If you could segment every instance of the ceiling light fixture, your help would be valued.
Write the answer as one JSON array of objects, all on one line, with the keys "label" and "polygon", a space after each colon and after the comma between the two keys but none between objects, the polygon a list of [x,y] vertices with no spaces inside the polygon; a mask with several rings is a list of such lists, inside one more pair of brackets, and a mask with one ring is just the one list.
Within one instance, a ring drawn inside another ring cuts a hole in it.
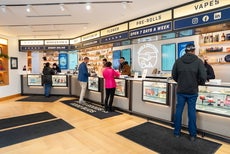
[{"label": "ceiling light fixture", "polygon": [[123,8],[123,9],[127,9],[127,2],[123,2],[121,3]]},{"label": "ceiling light fixture", "polygon": [[65,11],[65,8],[63,3],[61,4],[60,5],[60,9],[61,11]]},{"label": "ceiling light fixture", "polygon": [[30,5],[27,5],[26,10],[28,13],[32,11],[31,10]]},{"label": "ceiling light fixture", "polygon": [[5,13],[6,13],[6,7],[7,6],[3,5],[1,7],[2,12]]},{"label": "ceiling light fixture", "polygon": [[91,4],[90,3],[86,3],[86,10],[91,10]]}]

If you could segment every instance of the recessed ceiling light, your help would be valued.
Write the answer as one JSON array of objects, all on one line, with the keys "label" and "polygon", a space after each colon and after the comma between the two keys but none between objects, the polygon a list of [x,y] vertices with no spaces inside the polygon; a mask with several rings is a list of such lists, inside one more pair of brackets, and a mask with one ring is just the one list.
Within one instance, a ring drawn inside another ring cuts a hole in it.
[{"label": "recessed ceiling light", "polygon": [[28,13],[32,11],[31,10],[30,5],[27,5],[26,10]]}]

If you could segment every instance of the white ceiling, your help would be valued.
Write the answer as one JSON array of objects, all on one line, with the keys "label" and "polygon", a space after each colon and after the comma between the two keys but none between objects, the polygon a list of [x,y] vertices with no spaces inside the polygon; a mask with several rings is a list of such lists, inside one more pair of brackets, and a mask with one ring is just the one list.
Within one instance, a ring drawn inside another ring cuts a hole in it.
[{"label": "white ceiling", "polygon": [[[59,3],[80,2],[104,2],[123,1],[121,0],[54,0],[0,0],[0,35],[11,37],[11,36],[16,37],[19,39],[52,39],[73,38],[107,27],[120,23],[133,19],[160,11],[189,2],[194,1],[192,0],[129,0],[133,3],[127,3],[125,10],[121,3],[95,3],[91,4],[92,8],[89,12],[85,8],[85,4],[78,4],[64,5],[65,10],[61,11]],[[26,6],[7,6],[7,5],[22,4],[39,4],[41,3],[56,3],[59,5],[40,5],[32,6],[30,13],[26,12]],[[6,10],[5,11],[1,9],[2,5],[6,5]]]}]

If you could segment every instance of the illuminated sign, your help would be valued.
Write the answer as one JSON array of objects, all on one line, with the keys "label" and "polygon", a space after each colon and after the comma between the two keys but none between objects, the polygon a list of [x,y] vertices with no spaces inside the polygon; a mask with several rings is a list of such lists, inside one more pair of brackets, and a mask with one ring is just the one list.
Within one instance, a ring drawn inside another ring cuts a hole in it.
[{"label": "illuminated sign", "polygon": [[112,27],[102,30],[101,31],[101,36],[111,35],[112,34],[117,33],[128,30],[128,23],[126,23]]},{"label": "illuminated sign", "polygon": [[45,40],[45,45],[65,45],[69,44],[69,40]]},{"label": "illuminated sign", "polygon": [[81,37],[81,40],[84,41],[90,40],[93,39],[100,37],[100,31],[98,31],[93,33],[92,33]]},{"label": "illuminated sign", "polygon": [[121,34],[114,35],[107,37],[105,37],[101,39],[101,43],[105,43],[110,42],[119,41],[124,39],[128,39],[128,32],[123,32],[125,33],[119,33]]},{"label": "illuminated sign", "polygon": [[141,27],[154,24],[169,20],[173,19],[172,18],[172,10],[170,10],[168,11],[156,14],[149,16],[139,19],[129,22],[129,29],[132,29]]},{"label": "illuminated sign", "polygon": [[72,40],[70,40],[70,44],[76,44],[81,42],[81,38],[79,37],[77,38],[76,38]]},{"label": "illuminated sign", "polygon": [[21,40],[20,43],[20,45],[26,45],[24,46],[31,45],[44,45],[44,40]]},{"label": "illuminated sign", "polygon": [[189,15],[200,13],[206,11],[207,11],[218,8],[229,5],[229,0],[203,0],[201,1],[184,6],[177,8],[173,10],[174,12],[173,11],[174,15],[174,18],[177,18]]}]

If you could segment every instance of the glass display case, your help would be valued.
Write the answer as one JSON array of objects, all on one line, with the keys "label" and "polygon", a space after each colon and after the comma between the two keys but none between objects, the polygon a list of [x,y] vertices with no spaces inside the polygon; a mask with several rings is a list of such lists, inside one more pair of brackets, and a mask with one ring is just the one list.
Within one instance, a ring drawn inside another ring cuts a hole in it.
[{"label": "glass display case", "polygon": [[230,84],[225,86],[223,85],[211,85],[199,86],[199,95],[197,101],[196,107],[197,111],[201,111],[203,112],[217,114],[217,115],[230,116]]},{"label": "glass display case", "polygon": [[143,80],[142,83],[142,100],[145,101],[156,103],[167,105],[167,82],[157,81],[151,81]]},{"label": "glass display case", "polygon": [[97,77],[89,77],[88,80],[88,90],[99,91],[100,90],[99,87],[100,83],[99,85],[99,78]]},{"label": "glass display case", "polygon": [[116,88],[115,95],[120,96],[126,97],[127,95],[127,91],[126,93],[127,90],[126,79],[115,79],[116,84]]},{"label": "glass display case", "polygon": [[52,75],[52,86],[55,87],[67,87],[68,86],[67,82],[68,84],[68,80],[67,75],[63,75],[65,74],[61,75]]},{"label": "glass display case", "polygon": [[27,77],[27,85],[30,86],[42,86],[42,75],[40,74],[28,74]]}]

